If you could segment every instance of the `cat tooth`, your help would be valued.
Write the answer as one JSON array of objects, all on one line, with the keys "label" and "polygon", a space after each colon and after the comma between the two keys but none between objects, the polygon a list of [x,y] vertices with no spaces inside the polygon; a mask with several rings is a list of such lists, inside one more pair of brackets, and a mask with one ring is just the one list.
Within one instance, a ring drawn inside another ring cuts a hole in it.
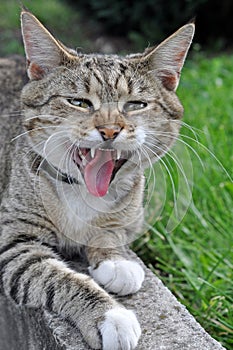
[{"label": "cat tooth", "polygon": [[87,161],[86,158],[82,158],[82,165],[85,167],[87,165]]},{"label": "cat tooth", "polygon": [[95,148],[91,148],[90,154],[91,152],[91,157],[94,158],[95,154]]},{"label": "cat tooth", "polygon": [[116,159],[119,160],[121,156],[121,150],[117,150],[117,155]]}]

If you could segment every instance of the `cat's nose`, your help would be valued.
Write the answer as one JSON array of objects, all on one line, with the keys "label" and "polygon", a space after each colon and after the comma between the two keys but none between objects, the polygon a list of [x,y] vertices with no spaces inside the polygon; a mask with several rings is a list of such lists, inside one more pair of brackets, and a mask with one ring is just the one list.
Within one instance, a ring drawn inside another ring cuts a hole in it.
[{"label": "cat's nose", "polygon": [[96,127],[99,132],[104,140],[112,140],[116,138],[120,132],[122,128],[118,125],[109,125],[105,126],[100,126]]}]

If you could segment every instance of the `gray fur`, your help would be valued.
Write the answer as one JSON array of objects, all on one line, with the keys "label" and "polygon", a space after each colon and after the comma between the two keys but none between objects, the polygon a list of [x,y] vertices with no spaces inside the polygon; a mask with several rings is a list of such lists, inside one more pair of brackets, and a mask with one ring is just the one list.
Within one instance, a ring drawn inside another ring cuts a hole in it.
[{"label": "gray fur", "polygon": [[[124,261],[124,246],[134,240],[141,231],[143,222],[143,194],[144,180],[143,171],[150,163],[156,161],[171,147],[178,135],[183,109],[175,93],[183,63],[193,35],[193,24],[184,27],[162,46],[147,53],[128,57],[77,54],[67,49],[49,34],[35,17],[28,12],[22,11],[22,24],[27,61],[28,74],[30,81],[23,89],[21,97],[21,113],[19,99],[20,91],[25,81],[23,65],[20,60],[2,60],[0,73],[3,77],[1,88],[1,169],[0,177],[1,185],[0,285],[1,290],[18,304],[30,307],[40,307],[60,315],[79,328],[87,343],[94,349],[102,348],[99,332],[103,327],[106,312],[120,306],[109,294],[88,276],[75,272],[66,261],[84,250],[93,273],[104,261]],[[122,132],[110,145],[115,149],[132,154],[131,162],[127,161],[116,175],[103,200],[88,193],[82,176],[71,156],[79,148],[106,147],[96,129],[106,126],[120,126],[127,136],[120,139]],[[149,108],[127,113],[121,109],[131,100],[148,101]],[[68,102],[77,96],[93,102],[94,110],[83,111]],[[141,142],[138,129],[143,128],[148,130],[148,144],[143,153],[136,145]],[[179,44],[183,47],[183,55],[178,65],[173,64]],[[66,175],[75,180],[72,184],[62,180]],[[135,348],[117,345],[116,349],[126,350]],[[152,137],[151,131],[155,134],[153,146],[149,141]],[[90,139],[90,132],[95,132],[96,139]],[[156,67],[156,54],[161,62]],[[25,37],[29,30],[32,36]],[[138,132],[139,141],[135,141]],[[70,143],[66,149],[68,138]],[[165,62],[162,66],[163,55]]]}]

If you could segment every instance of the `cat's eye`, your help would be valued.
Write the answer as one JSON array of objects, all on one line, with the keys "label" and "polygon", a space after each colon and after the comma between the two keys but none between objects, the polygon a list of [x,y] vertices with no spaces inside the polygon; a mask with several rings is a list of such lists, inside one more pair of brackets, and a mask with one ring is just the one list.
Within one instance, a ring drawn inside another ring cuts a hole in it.
[{"label": "cat's eye", "polygon": [[138,101],[127,101],[129,102],[125,103],[124,107],[124,111],[127,112],[131,112],[143,109],[147,107],[147,103],[146,102]]},{"label": "cat's eye", "polygon": [[72,98],[73,99],[68,99],[68,102],[73,105],[80,108],[87,110],[91,109],[93,108],[93,104],[91,103],[92,102],[86,99],[82,99]]}]

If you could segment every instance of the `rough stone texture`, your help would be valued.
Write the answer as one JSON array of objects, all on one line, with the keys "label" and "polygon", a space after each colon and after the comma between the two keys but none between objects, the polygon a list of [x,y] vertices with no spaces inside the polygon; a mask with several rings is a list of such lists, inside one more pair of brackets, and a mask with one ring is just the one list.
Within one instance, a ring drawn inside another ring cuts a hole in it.
[{"label": "rough stone texture", "polygon": [[15,136],[21,134],[21,125],[20,106],[19,99],[21,90],[27,79],[25,72],[25,59],[19,56],[9,59],[5,58],[0,60],[0,136],[0,201],[1,203],[2,193],[7,185],[11,166],[11,160],[8,154],[12,154],[15,144],[12,140]]},{"label": "rough stone texture", "polygon": [[[211,338],[161,282],[153,273],[144,267],[146,272],[146,279],[141,290],[135,295],[119,299],[127,308],[135,310],[142,328],[142,335],[137,350],[217,350],[224,349],[220,344]],[[89,348],[84,342],[78,330],[73,328],[65,321],[56,316],[34,309],[27,309],[18,307],[5,297],[0,294],[0,350],[88,350]],[[12,150],[13,144],[10,140],[20,132],[19,93],[25,81],[25,64],[22,58],[0,59],[0,126],[1,130],[0,147],[0,161],[7,157],[7,161],[0,166],[0,201],[2,192],[7,184],[8,177],[10,170],[10,161],[8,153]],[[76,262],[76,270],[87,272],[87,267],[84,262]],[[10,119],[14,121],[13,128]]]},{"label": "rough stone texture", "polygon": [[[146,278],[142,288],[137,294],[127,297],[117,298],[128,308],[134,310],[138,318],[142,328],[142,335],[138,345],[137,350],[219,350],[224,349],[220,344],[208,335],[189,313],[183,305],[181,305],[171,293],[154,274],[143,265],[146,272]],[[16,306],[4,297],[0,296],[0,350],[88,350],[90,349],[83,340],[78,330],[71,327],[66,321],[62,320],[57,316],[42,312],[39,310],[29,310]],[[84,262],[76,262],[76,267],[79,271],[83,272],[87,271],[87,267]]]}]

